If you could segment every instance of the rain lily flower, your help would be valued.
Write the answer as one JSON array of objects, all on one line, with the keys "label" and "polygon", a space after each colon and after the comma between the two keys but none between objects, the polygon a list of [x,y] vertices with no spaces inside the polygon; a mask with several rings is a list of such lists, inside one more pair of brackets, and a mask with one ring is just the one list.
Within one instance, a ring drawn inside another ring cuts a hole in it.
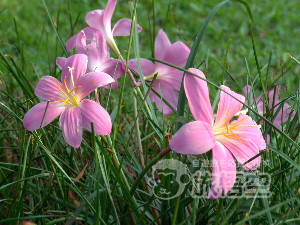
[{"label": "rain lily flower", "polygon": [[[86,14],[85,19],[86,23],[91,27],[88,27],[83,30],[88,40],[93,40],[93,34],[99,32],[103,34],[106,40],[107,44],[116,55],[119,55],[120,53],[113,38],[115,36],[129,36],[130,34],[132,20],[127,18],[122,19],[117,22],[111,31],[111,18],[118,0],[108,0],[104,10],[95,10],[90,12]],[[78,33],[68,40],[67,45],[67,50],[70,52],[71,49],[75,47]],[[138,24],[138,31],[139,33],[142,29]]]},{"label": "rain lily flower", "polygon": [[[293,109],[289,104],[285,103],[284,103],[282,108],[277,115],[273,121],[274,125],[281,129],[281,124],[287,121],[291,113],[292,113],[291,117],[292,119],[295,115],[295,111],[293,111]],[[277,111],[281,101],[279,99],[279,87],[275,88],[277,89],[273,89],[267,92],[266,94],[268,97],[269,102],[268,103],[270,111],[272,109],[274,113]],[[265,104],[263,100],[263,96],[261,95],[254,101],[256,101],[258,113],[262,116],[266,110],[267,104]],[[243,91],[244,91],[246,95],[250,95],[251,96],[251,100],[250,107],[252,104],[253,100],[253,96],[251,92],[251,87],[250,85],[243,87]],[[246,99],[246,104],[248,104],[248,102]],[[274,109],[271,108],[275,107],[274,108]]]},{"label": "rain lily flower", "polygon": [[[112,78],[114,75],[115,82],[112,83],[112,89],[119,89],[117,79],[121,77],[125,73],[125,69],[124,60],[119,60],[111,58],[110,57],[109,49],[106,43],[104,36],[100,33],[95,33],[93,38],[89,44],[86,43],[86,37],[84,31],[78,32],[76,44],[77,53],[87,55],[88,59],[87,72],[101,72],[110,75]],[[57,60],[57,64],[61,69],[63,67],[65,58],[59,57]],[[108,89],[110,88],[110,84],[101,87]]]},{"label": "rain lily flower", "polygon": [[[36,96],[46,101],[39,103],[32,108],[25,114],[23,122],[25,129],[30,130],[35,130],[47,125],[60,115],[60,123],[65,141],[74,148],[78,148],[80,146],[82,139],[82,128],[77,127],[82,127],[90,131],[91,131],[91,123],[93,121],[95,133],[102,135],[108,135],[111,131],[112,126],[110,117],[107,111],[97,103],[91,100],[83,98],[99,87],[114,82],[113,78],[105,73],[97,72],[92,72],[85,74],[87,66],[87,56],[82,54],[77,54],[65,59],[65,60],[62,70],[61,82],[50,76],[45,76],[40,79],[36,86],[35,91]],[[45,114],[44,121],[43,119],[44,113]],[[48,108],[46,109],[48,103]]]},{"label": "rain lily flower", "polygon": [[[262,136],[260,129],[260,125],[258,125],[248,116],[244,114],[240,114],[236,120],[232,120],[233,116],[240,111],[243,105],[225,92],[227,92],[242,102],[246,101],[244,97],[232,91],[227,87],[222,85],[219,102],[217,114],[215,120],[210,101],[207,82],[191,75],[186,73],[184,80],[184,86],[190,109],[196,121],[188,123],[181,127],[170,141],[170,148],[174,151],[183,154],[202,154],[212,149],[213,170],[212,179],[212,186],[208,196],[210,198],[219,198],[224,191],[225,196],[233,186],[236,178],[236,166],[233,155],[241,165],[258,154],[262,150],[266,148],[266,144]],[[242,166],[246,170],[254,170],[260,165],[260,156]],[[206,76],[199,70],[190,68],[189,71],[204,78]]]},{"label": "rain lily flower", "polygon": [[[162,97],[166,99],[176,110],[177,106],[178,100],[183,74],[183,72],[175,68],[166,65],[161,63],[156,62],[155,64],[148,60],[141,58],[140,60],[141,68],[145,81],[151,82],[155,74],[157,74],[157,77],[154,83],[153,88],[156,92],[161,93]],[[169,40],[167,36],[161,28],[158,34],[155,41],[154,51],[156,59],[175,65],[179,67],[184,67],[187,61],[190,51],[188,47],[183,43],[179,41],[172,44]],[[161,100],[155,93],[151,92],[150,91],[149,95],[151,102],[155,102],[158,109],[165,114],[169,114],[173,112],[173,110],[163,102]],[[129,60],[128,67],[138,73],[138,69],[136,59]]]}]

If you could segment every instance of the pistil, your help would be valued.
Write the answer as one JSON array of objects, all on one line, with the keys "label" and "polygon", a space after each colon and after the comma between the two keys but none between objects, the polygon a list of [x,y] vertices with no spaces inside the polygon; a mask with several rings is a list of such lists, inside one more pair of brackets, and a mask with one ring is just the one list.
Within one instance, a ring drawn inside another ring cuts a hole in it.
[{"label": "pistil", "polygon": [[144,77],[144,79],[145,81],[151,79],[155,76],[156,73],[157,75],[157,72],[154,73],[148,76]]}]

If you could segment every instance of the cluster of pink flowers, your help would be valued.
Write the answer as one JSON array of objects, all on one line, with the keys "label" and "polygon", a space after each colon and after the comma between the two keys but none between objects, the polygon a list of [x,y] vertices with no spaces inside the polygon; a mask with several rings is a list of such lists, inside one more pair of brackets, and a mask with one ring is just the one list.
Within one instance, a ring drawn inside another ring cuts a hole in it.
[{"label": "cluster of pink flowers", "polygon": [[[24,117],[24,127],[28,130],[35,130],[47,125],[60,115],[60,124],[62,128],[64,138],[68,144],[75,148],[80,146],[82,139],[82,127],[91,131],[91,122],[93,122],[96,134],[105,135],[110,134],[111,128],[111,120],[109,114],[96,102],[83,98],[99,87],[117,89],[119,88],[117,80],[125,73],[125,61],[119,59],[120,54],[113,36],[129,36],[131,28],[131,19],[123,18],[116,23],[113,29],[111,29],[111,19],[118,0],[109,0],[104,10],[97,10],[87,13],[85,19],[89,27],[85,28],[68,40],[66,46],[69,53],[75,46],[78,53],[68,58],[59,57],[56,61],[57,65],[62,71],[62,77],[61,82],[50,76],[44,76],[38,83],[35,89],[35,95],[45,101],[33,107]],[[145,59],[141,59],[141,67],[146,80],[150,81],[154,74],[158,72],[158,77],[153,87],[158,93],[161,87],[163,97],[168,101],[176,108],[181,81],[183,76],[183,72],[159,63],[155,64]],[[172,45],[164,32],[160,30],[155,42],[155,54],[156,58],[181,67],[185,65],[190,51],[186,45],[178,41]],[[162,102],[152,91],[150,94],[151,101],[156,103],[159,110],[162,111]],[[137,72],[135,60],[130,60],[129,67]],[[164,105],[164,113],[168,114],[173,112],[168,106]],[[110,58],[110,50],[114,51],[118,59]],[[138,33],[143,29],[138,24]]]},{"label": "cluster of pink flowers", "polygon": [[[36,85],[35,92],[36,96],[46,101],[36,105],[28,111],[23,120],[24,126],[27,130],[35,130],[47,125],[60,115],[60,123],[65,141],[75,149],[81,145],[83,128],[91,131],[91,123],[94,123],[95,134],[106,135],[110,134],[112,126],[109,114],[99,103],[84,98],[94,90],[100,87],[118,89],[118,80],[125,72],[125,61],[120,59],[120,54],[113,36],[130,36],[131,20],[126,18],[119,20],[111,30],[111,19],[118,0],[109,0],[104,10],[97,10],[87,13],[85,20],[89,26],[70,38],[66,45],[69,52],[76,47],[77,53],[67,58],[57,57],[57,64],[62,71],[61,82],[50,76],[43,76]],[[245,97],[232,91],[227,86],[221,86],[220,99],[216,119],[213,113],[209,97],[207,82],[187,73],[183,82],[190,109],[196,121],[185,124],[173,137],[170,142],[170,146],[173,151],[183,154],[202,154],[212,149],[213,167],[213,179],[210,198],[220,197],[222,193],[227,194],[234,184],[236,171],[236,166],[233,155],[241,165],[254,157],[266,148],[266,143],[260,130],[260,126],[247,115],[239,113],[245,101]],[[147,82],[151,82],[156,73],[157,75],[153,88],[176,109],[178,100],[179,92],[184,72],[161,63],[154,63],[146,59],[139,59],[143,78]],[[155,58],[180,67],[184,67],[191,51],[186,45],[179,41],[172,44],[163,30],[160,30],[155,41]],[[149,93],[150,98],[161,112],[168,114],[174,112],[154,92]],[[254,170],[260,165],[260,156],[242,166],[246,170]],[[128,68],[139,74],[136,58],[129,61]],[[287,119],[287,115],[281,113],[275,118],[276,126]],[[199,70],[190,67],[189,71],[205,79],[204,74]],[[118,59],[110,58],[110,49],[114,52]],[[262,102],[258,100],[258,109],[262,110],[264,106]],[[273,103],[273,94],[270,93],[269,105]],[[226,173],[232,176],[224,178]],[[275,105],[278,99],[276,94],[275,99]],[[138,25],[139,32],[143,29]],[[236,119],[232,120],[237,115]]]}]

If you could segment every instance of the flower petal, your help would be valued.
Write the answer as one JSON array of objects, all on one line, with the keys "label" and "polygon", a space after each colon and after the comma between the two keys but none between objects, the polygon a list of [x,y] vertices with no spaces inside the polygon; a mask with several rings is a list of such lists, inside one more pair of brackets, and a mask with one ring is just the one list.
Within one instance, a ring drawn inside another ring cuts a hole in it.
[{"label": "flower petal", "polygon": [[99,33],[94,34],[94,36],[91,42],[87,45],[86,49],[88,58],[88,68],[89,72],[99,72],[103,71],[101,69],[102,65],[106,60],[110,58],[109,48],[107,44],[106,45],[106,40],[102,34],[98,32]]},{"label": "flower petal", "polygon": [[156,79],[162,80],[169,83],[175,90],[180,91],[180,89],[182,81],[183,75],[183,71],[181,71],[175,68],[169,67],[171,68],[166,71],[160,71],[162,70],[156,71],[159,73],[159,77]]},{"label": "flower petal", "polygon": [[211,199],[213,199],[221,197],[223,191],[225,196],[233,186],[235,182],[236,178],[236,164],[234,159],[232,155],[228,149],[223,145],[219,142],[216,142],[216,145],[213,147],[212,152],[213,173],[212,176],[212,186],[208,196]]},{"label": "flower petal", "polygon": [[[104,12],[104,10],[94,10],[92,11],[87,13],[85,17],[85,20],[86,22],[89,26],[94,28],[98,30],[105,35],[107,33],[105,27],[106,29],[105,24],[103,20]],[[109,26],[110,28],[111,21],[109,21]]]},{"label": "flower petal", "polygon": [[[119,78],[125,74],[125,64],[124,66],[125,61],[116,59],[110,58],[103,63],[101,68],[100,69],[101,71],[110,75],[115,80],[112,84],[112,89],[114,89],[118,90],[119,88],[117,80]],[[110,84],[109,84],[102,86],[103,88],[108,89],[110,88]]]},{"label": "flower petal", "polygon": [[[285,122],[289,119],[289,116],[291,116],[291,120],[295,115],[295,112],[293,108],[289,104],[285,103],[284,103],[282,108],[280,110],[273,122],[275,126],[280,127],[281,127],[281,124]],[[274,114],[277,111],[280,105],[278,105],[278,106],[274,108]],[[275,100],[275,104],[278,104],[281,101],[277,100],[279,102],[277,103]]]},{"label": "flower petal", "polygon": [[[38,129],[47,125],[50,123],[64,111],[64,106],[63,108],[61,104],[52,104],[50,101],[47,109],[46,114],[45,113],[46,107],[48,102],[44,101],[36,105],[29,110],[25,115],[23,120],[23,124],[26,130],[30,130],[29,131]],[[42,119],[43,123],[41,127]],[[44,117],[44,113],[45,115],[45,117]],[[43,120],[43,116],[44,118],[44,120]]]},{"label": "flower petal", "polygon": [[65,97],[61,90],[65,91],[64,87],[61,82],[60,82],[55,78],[51,76],[43,76],[38,82],[35,88],[35,95],[39,98],[44,100],[48,100],[55,101],[64,99]]},{"label": "flower petal", "polygon": [[[98,29],[96,29],[92,27],[87,27],[82,30],[85,34],[87,40],[91,40],[93,38],[93,34],[99,32]],[[70,38],[67,42],[66,45],[67,51],[69,52],[76,46],[77,38],[80,32]]]},{"label": "flower petal", "polygon": [[87,55],[86,44],[86,37],[84,32],[83,30],[81,31],[77,34],[76,45],[76,49],[78,54],[83,54]]},{"label": "flower petal", "polygon": [[106,39],[113,39],[111,29],[111,21],[112,15],[115,9],[116,3],[117,5],[117,0],[109,0],[106,5],[104,10],[95,10],[90,12],[86,14],[85,19],[85,20],[89,26],[97,29],[104,35]]},{"label": "flower petal", "polygon": [[171,44],[171,43],[168,38],[164,31],[161,28],[155,40],[155,44],[154,45],[155,49],[154,50],[155,54],[155,58],[159,60],[163,60],[164,56],[169,48],[170,48]]},{"label": "flower petal", "polygon": [[270,108],[276,105],[276,103],[273,104],[273,100],[275,100],[275,101],[279,99],[279,88],[278,86],[274,89],[276,89],[276,91],[273,89],[272,89],[266,93],[266,94],[269,99],[269,106]]},{"label": "flower petal", "polygon": [[56,65],[62,70],[63,67],[66,59],[65,57],[57,57],[56,60]]},{"label": "flower petal", "polygon": [[105,73],[101,72],[92,72],[80,77],[77,83],[78,88],[75,90],[75,94],[77,98],[79,101],[89,94],[94,90],[97,88],[110,83],[114,82],[114,80],[112,77]]},{"label": "flower petal", "polygon": [[60,124],[62,128],[63,134],[63,136],[66,142],[70,145],[75,148],[77,148],[80,146],[82,139],[82,135],[83,131],[82,128],[77,128],[75,127],[82,126],[82,120],[81,111],[79,107],[69,107],[71,108],[66,108],[64,112],[61,115],[60,120]]},{"label": "flower petal", "polygon": [[244,114],[240,114],[237,120],[231,122],[229,125],[233,124],[231,125],[239,124],[236,128],[238,129],[233,129],[234,132],[237,136],[246,141],[248,141],[250,140],[257,146],[258,150],[262,150],[266,149],[266,144],[261,132],[261,131],[256,122],[252,120],[252,118]]},{"label": "flower petal", "polygon": [[92,100],[85,99],[81,102],[80,106],[82,115],[82,127],[83,127],[88,130],[91,131],[91,122],[93,122],[94,128],[95,133],[101,135],[106,135],[110,134],[112,126],[111,119],[107,111],[100,105]]},{"label": "flower petal", "polygon": [[241,110],[243,106],[243,104],[239,102],[235,99],[226,93],[224,91],[228,92],[230,94],[236,98],[243,102],[245,102],[245,97],[232,91],[227,87],[223,85],[222,84],[220,89],[225,90],[220,92],[217,115],[216,118],[214,127],[220,127],[224,126],[225,122],[229,122],[235,114]]},{"label": "flower petal", "polygon": [[111,19],[115,9],[116,3],[117,5],[117,0],[109,0],[106,5],[103,13],[103,22],[106,27],[107,25],[107,29],[109,28],[111,31]]},{"label": "flower petal", "polygon": [[216,143],[211,126],[208,123],[199,121],[195,121],[186,124],[183,126],[178,130],[170,141],[170,148],[174,151],[181,154],[202,154],[208,151],[214,147]]},{"label": "flower petal", "polygon": [[[154,82],[153,89],[157,92],[176,109],[177,109],[178,100],[179,96],[179,92],[172,87],[169,83],[162,81],[157,80]],[[160,97],[159,97],[152,91],[149,93],[151,101],[155,103],[158,109],[165,114],[169,114],[173,113],[173,111],[166,103],[162,101]]]},{"label": "flower petal", "polygon": [[[228,138],[225,140],[220,141],[234,156],[238,161],[241,164],[243,164],[250,159],[258,154],[259,154],[259,150],[257,146],[250,140],[245,141],[241,141],[234,139]],[[260,164],[261,157],[259,156],[254,159],[243,166],[244,170],[255,170]]]},{"label": "flower petal", "polygon": [[[143,58],[140,58],[140,62],[141,68],[143,75],[144,76],[148,76],[154,73],[156,68],[154,63],[153,63],[150,61]],[[135,73],[139,74],[139,72],[136,59],[132,59],[128,61],[128,68],[133,70]]]},{"label": "flower petal", "polygon": [[[87,62],[88,60],[86,55],[82,54],[75,54],[66,59],[63,67],[62,72],[61,80],[64,85],[64,80],[66,76],[66,83],[67,85],[69,90],[71,90],[77,86],[77,81],[81,76],[85,74],[87,66]],[[72,73],[72,77],[71,75]],[[73,78],[73,82],[72,80]]]},{"label": "flower petal", "polygon": [[[209,93],[206,81],[202,80],[201,79],[189,74],[186,74],[184,80],[184,86],[185,92],[187,97],[190,110],[196,120],[205,122],[211,125],[212,126],[213,125],[214,117],[209,97]],[[190,67],[189,71],[201,77],[205,78],[205,76],[200,70],[191,68]]]},{"label": "flower petal", "polygon": [[110,84],[105,85],[102,86],[102,88],[106,89],[110,89],[110,85],[111,85],[111,88],[117,90],[119,90],[119,88],[117,80],[116,80]]},{"label": "flower petal", "polygon": [[117,79],[121,77],[125,74],[125,62],[124,60],[120,60],[111,58],[109,59],[108,59],[102,64],[101,71],[108,74],[114,78],[115,79]]},{"label": "flower petal", "polygon": [[[131,26],[132,20],[127,18],[122,18],[124,19],[120,19],[115,25],[112,31],[112,35],[115,36],[130,36]],[[137,23],[138,32],[141,32],[142,30],[142,28]]]},{"label": "flower petal", "polygon": [[[190,49],[183,43],[179,41],[174,43],[169,47],[162,60],[168,63],[175,65],[179,67],[183,67],[185,66],[190,53]],[[164,66],[166,66],[165,64]],[[162,67],[162,64],[161,65]]]}]

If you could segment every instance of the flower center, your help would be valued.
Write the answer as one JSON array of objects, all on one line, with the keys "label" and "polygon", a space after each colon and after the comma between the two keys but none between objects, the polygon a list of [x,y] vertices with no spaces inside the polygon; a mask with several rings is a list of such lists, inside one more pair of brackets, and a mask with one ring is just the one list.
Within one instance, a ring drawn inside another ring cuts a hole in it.
[{"label": "flower center", "polygon": [[245,141],[246,143],[246,140],[240,137],[239,137],[238,133],[245,132],[247,131],[245,130],[240,128],[247,127],[256,127],[259,129],[262,127],[259,125],[243,125],[242,123],[246,121],[248,118],[246,117],[240,120],[232,121],[234,122],[228,123],[230,122],[228,117],[230,109],[229,111],[228,109],[226,120],[224,124],[224,126],[215,128],[213,128],[213,132],[216,139],[224,139],[224,137],[228,138],[235,139],[241,142],[241,141]]},{"label": "flower center", "polygon": [[[80,101],[77,99],[74,91],[78,88],[82,87],[81,86],[77,86],[70,91],[66,83],[66,76],[64,79],[65,90],[66,88],[67,93],[61,89],[58,85],[55,84],[57,87],[62,93],[65,97],[65,99],[58,100],[51,103],[63,102],[63,107],[67,104],[68,107],[77,106],[79,105]],[[68,67],[71,75],[71,80],[74,88],[74,81],[73,78],[72,71],[74,68]]]}]

